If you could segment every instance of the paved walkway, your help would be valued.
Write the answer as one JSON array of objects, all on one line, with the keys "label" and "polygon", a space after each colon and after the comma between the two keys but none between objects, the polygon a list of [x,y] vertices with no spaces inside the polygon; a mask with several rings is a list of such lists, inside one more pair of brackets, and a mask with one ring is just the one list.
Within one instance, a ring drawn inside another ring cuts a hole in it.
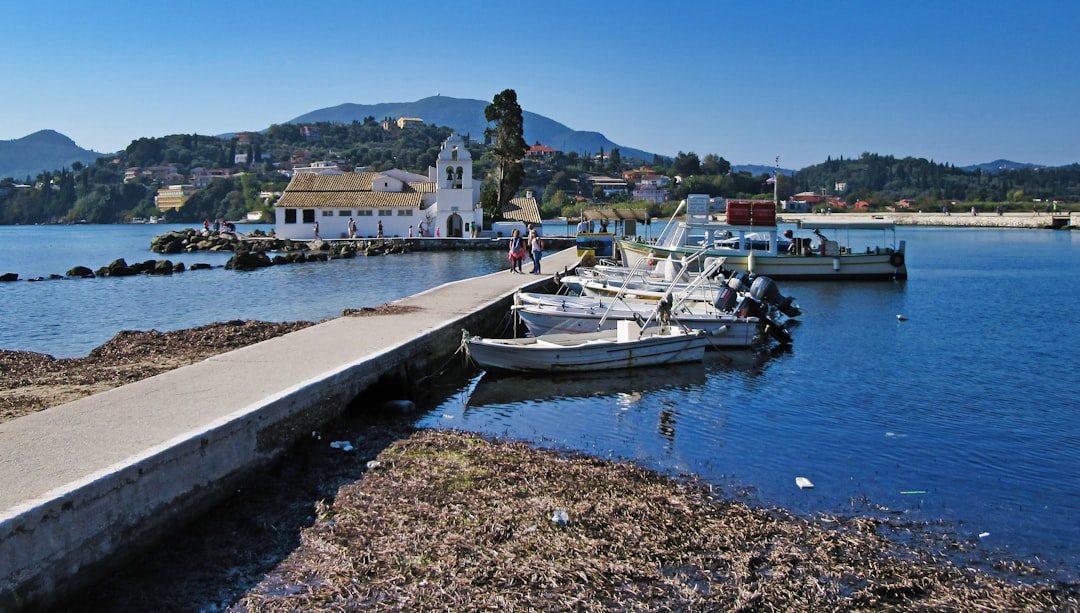
[{"label": "paved walkway", "polygon": [[[444,285],[394,303],[419,309],[412,312],[374,317],[343,317],[227,353],[138,382],[0,424],[0,521],[10,516],[17,508],[97,475],[130,458],[151,452],[176,438],[282,394],[309,381],[336,372],[344,366],[369,359],[408,340],[448,324],[486,304],[512,294],[516,289],[549,278],[503,272]],[[543,259],[543,269],[553,272],[576,265],[578,259],[574,250],[568,249]]]},{"label": "paved walkway", "polygon": [[507,271],[451,283],[392,303],[411,308],[397,314],[337,318],[144,380],[0,424],[0,611],[91,582],[85,575],[101,571],[116,552],[133,547],[185,519],[202,502],[213,501],[216,494],[207,493],[289,447],[315,417],[333,417],[383,375],[446,361],[467,322],[478,323],[477,314],[495,309],[518,289],[539,287],[552,273],[576,266],[579,260],[573,248],[543,258],[544,276],[511,274]]}]

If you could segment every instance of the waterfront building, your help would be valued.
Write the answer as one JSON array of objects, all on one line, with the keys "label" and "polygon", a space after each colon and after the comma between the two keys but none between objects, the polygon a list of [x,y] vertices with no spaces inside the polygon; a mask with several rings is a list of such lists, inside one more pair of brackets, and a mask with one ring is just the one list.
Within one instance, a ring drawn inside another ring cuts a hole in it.
[{"label": "waterfront building", "polygon": [[435,166],[430,168],[427,176],[396,169],[378,172],[346,172],[334,175],[296,173],[275,206],[275,232],[278,237],[307,240],[314,238],[314,224],[318,220],[320,237],[325,239],[349,237],[349,219],[355,220],[358,237],[376,237],[381,223],[383,237],[408,236],[410,226],[416,231],[423,224],[426,236],[463,237],[465,224],[483,224],[479,184],[473,180],[471,156],[461,136],[453,133],[443,144]]},{"label": "waterfront building", "polygon": [[193,184],[181,184],[179,185],[170,185],[167,187],[159,188],[155,200],[155,205],[160,211],[174,210],[178,209],[198,190]]}]

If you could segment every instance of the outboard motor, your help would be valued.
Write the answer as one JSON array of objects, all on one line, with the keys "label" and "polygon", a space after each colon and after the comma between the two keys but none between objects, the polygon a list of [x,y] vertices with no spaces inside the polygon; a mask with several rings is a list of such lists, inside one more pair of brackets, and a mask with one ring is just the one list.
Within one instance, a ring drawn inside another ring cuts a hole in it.
[{"label": "outboard motor", "polygon": [[749,290],[749,274],[742,272],[735,272],[728,276],[728,283],[734,283],[733,287],[747,291]]},{"label": "outboard motor", "polygon": [[771,278],[764,276],[760,276],[755,279],[750,290],[750,294],[755,298],[766,302],[773,305],[782,313],[788,317],[795,317],[801,314],[801,311],[797,305],[793,304],[793,297],[786,297],[781,294],[776,283]]},{"label": "outboard motor", "polygon": [[738,299],[738,295],[742,286],[741,282],[737,279],[733,278],[729,278],[713,304],[720,312],[729,313],[735,309]]},{"label": "outboard motor", "polygon": [[757,300],[751,296],[747,295],[740,302],[736,310],[736,315],[740,317],[756,317],[761,321],[765,323],[765,333],[784,345],[791,344],[793,339],[787,329],[780,325],[775,321],[769,318],[763,305]]}]

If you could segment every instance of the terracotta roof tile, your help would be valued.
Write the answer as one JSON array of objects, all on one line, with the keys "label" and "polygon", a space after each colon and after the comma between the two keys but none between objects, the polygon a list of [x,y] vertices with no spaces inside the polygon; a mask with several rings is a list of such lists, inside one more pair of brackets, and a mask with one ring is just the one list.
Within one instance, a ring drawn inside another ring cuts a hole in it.
[{"label": "terracotta roof tile", "polygon": [[542,222],[535,197],[518,197],[513,199],[502,209],[502,214],[505,219],[537,224]]},{"label": "terracotta roof tile", "polygon": [[275,207],[317,208],[423,208],[423,193],[434,193],[436,184],[429,182],[417,182],[405,184],[402,192],[384,192],[372,191],[373,182],[381,173],[363,172],[338,175],[299,174],[294,176]]}]

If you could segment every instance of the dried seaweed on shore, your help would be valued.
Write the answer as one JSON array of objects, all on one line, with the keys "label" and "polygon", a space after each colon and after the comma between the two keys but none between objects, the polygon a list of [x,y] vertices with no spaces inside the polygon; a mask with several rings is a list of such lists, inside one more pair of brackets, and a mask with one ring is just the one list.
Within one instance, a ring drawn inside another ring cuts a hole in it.
[{"label": "dried seaweed on shore", "polygon": [[151,331],[122,331],[84,358],[59,358],[35,352],[0,350],[0,422],[12,419],[149,377],[173,369],[200,361],[212,356],[311,326],[313,322],[300,321],[280,323],[233,320],[189,329],[166,332]]},{"label": "dried seaweed on shore", "polygon": [[[495,443],[473,434],[424,430],[387,448],[361,481],[342,487],[332,506],[321,503],[316,524],[303,532],[301,546],[231,611],[448,610],[575,610],[586,611],[725,610],[1044,611],[1077,606],[1075,588],[1015,584],[935,558],[929,553],[904,550],[878,533],[876,521],[860,518],[824,525],[714,497],[709,486],[692,481],[675,481],[634,465],[534,449],[523,443]],[[565,511],[566,523],[552,520],[556,511]]]}]

